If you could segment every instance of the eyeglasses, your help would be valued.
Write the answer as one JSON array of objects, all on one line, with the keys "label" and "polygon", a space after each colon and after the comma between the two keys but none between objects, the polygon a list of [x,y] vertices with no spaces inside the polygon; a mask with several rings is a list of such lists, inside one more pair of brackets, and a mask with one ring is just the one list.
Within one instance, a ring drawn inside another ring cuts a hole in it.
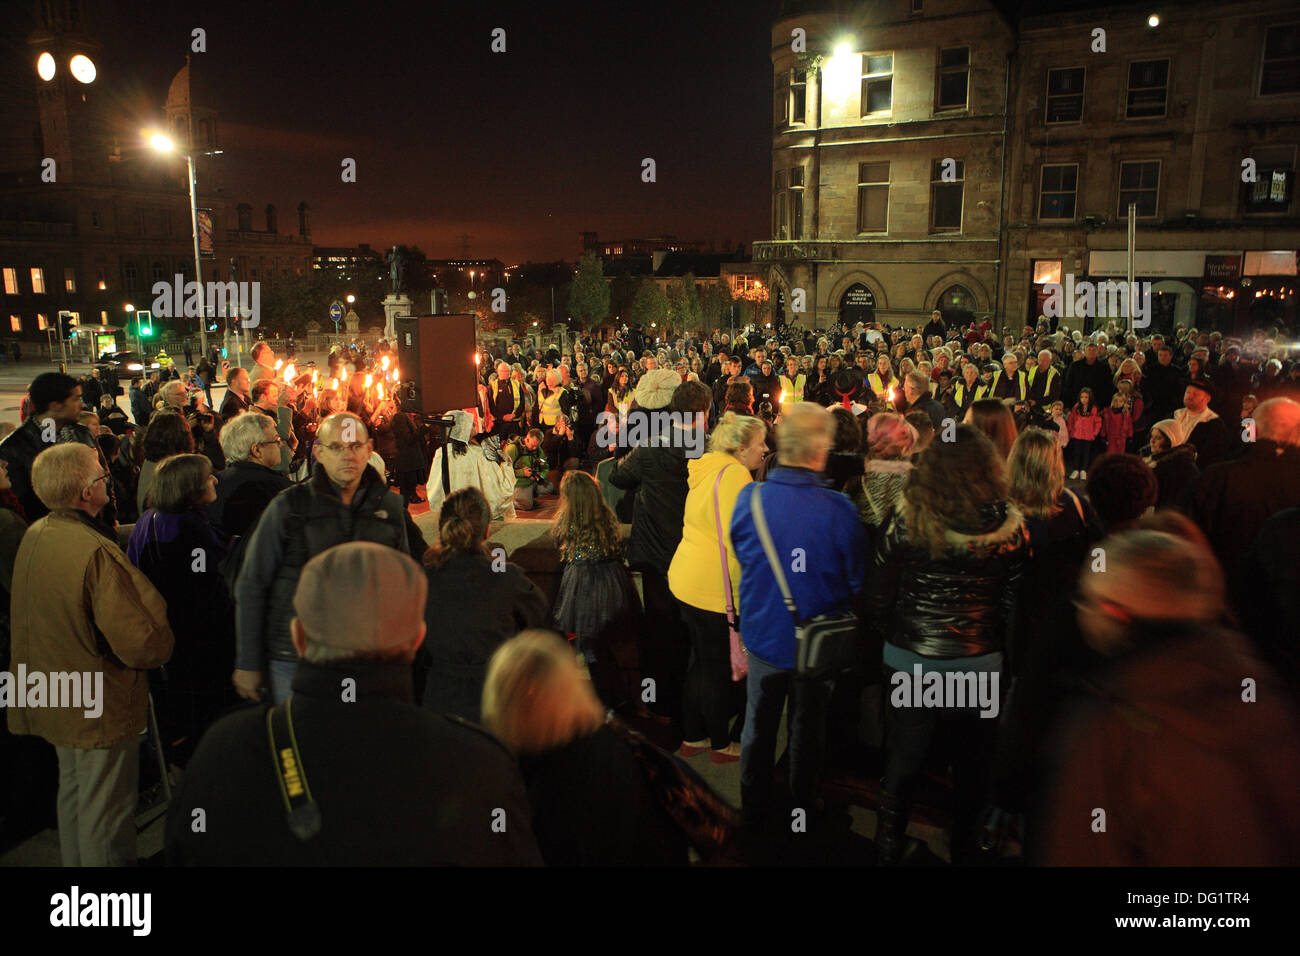
[{"label": "eyeglasses", "polygon": [[112,478],[111,472],[106,472],[91,481],[86,487],[89,488],[101,481],[106,481]]},{"label": "eyeglasses", "polygon": [[256,443],[257,446],[270,445],[278,445],[283,443],[283,439],[279,436],[274,437],[276,438]]},{"label": "eyeglasses", "polygon": [[345,452],[352,454],[357,454],[365,451],[367,443],[357,442],[345,444],[337,443],[324,444],[320,446],[334,454],[341,454]]}]

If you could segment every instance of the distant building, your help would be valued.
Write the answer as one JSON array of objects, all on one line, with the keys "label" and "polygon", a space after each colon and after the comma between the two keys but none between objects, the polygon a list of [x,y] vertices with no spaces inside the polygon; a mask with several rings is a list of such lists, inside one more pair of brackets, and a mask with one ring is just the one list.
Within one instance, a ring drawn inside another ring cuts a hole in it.
[{"label": "distant building", "polygon": [[504,265],[499,259],[463,258],[427,260],[425,264],[431,281],[445,283],[447,274],[452,273],[462,276],[475,289],[489,289],[504,285],[506,278],[506,270]]},{"label": "distant building", "polygon": [[706,244],[702,241],[684,241],[670,235],[638,239],[599,240],[596,232],[582,232],[582,252],[594,251],[602,258],[608,260],[613,258],[650,256],[657,252],[702,252]]},{"label": "distant building", "polygon": [[[50,0],[39,5],[39,26],[26,40],[32,65],[53,68],[48,80],[35,69],[22,74],[31,85],[31,125],[3,130],[14,141],[4,150],[20,167],[0,173],[0,267],[3,271],[0,337],[44,343],[60,311],[72,312],[79,325],[123,326],[125,304],[148,310],[154,282],[194,279],[194,250],[185,151],[209,152],[221,149],[218,100],[197,60],[178,70],[158,111],[181,156],[156,153],[138,139],[145,118],[122,111],[133,78],[98,73],[90,83],[79,82],[68,69],[73,55],[85,56],[98,67],[100,45],[84,20],[83,4],[74,0]],[[266,205],[258,228],[254,228],[252,205],[223,195],[222,170],[229,157],[195,155],[198,205],[211,219],[211,255],[203,263],[204,280],[270,282],[311,269],[310,214],[305,202],[298,205],[296,228],[282,233],[275,205]],[[174,330],[197,330],[197,320],[170,319]],[[27,148],[18,143],[27,129],[39,131]]]},{"label": "distant building", "polygon": [[313,270],[318,274],[329,274],[338,279],[346,281],[354,279],[364,270],[384,267],[385,257],[379,252],[374,250],[367,244],[361,244],[355,247],[315,247],[312,251]]}]

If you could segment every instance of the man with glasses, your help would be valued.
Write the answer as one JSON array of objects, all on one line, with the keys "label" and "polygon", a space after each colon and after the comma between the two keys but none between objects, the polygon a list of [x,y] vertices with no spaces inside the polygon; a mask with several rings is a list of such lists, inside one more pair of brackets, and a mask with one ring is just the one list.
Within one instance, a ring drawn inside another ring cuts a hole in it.
[{"label": "man with glasses", "polygon": [[208,522],[230,535],[243,535],[249,532],[274,497],[290,486],[291,482],[276,468],[287,455],[283,442],[270,418],[257,412],[247,412],[235,417],[222,430],[220,435],[221,447],[228,466],[217,474],[217,498],[207,508]]},{"label": "man with glasses", "polygon": [[312,453],[316,461],[311,478],[280,493],[268,504],[248,543],[235,587],[237,644],[236,669],[232,678],[239,694],[257,701],[269,670],[272,698],[279,704],[290,696],[298,659],[289,630],[294,593],[301,570],[308,560],[333,546],[349,541],[371,541],[409,553],[404,502],[368,464],[373,447],[364,422],[354,414],[340,411],[322,421]]}]

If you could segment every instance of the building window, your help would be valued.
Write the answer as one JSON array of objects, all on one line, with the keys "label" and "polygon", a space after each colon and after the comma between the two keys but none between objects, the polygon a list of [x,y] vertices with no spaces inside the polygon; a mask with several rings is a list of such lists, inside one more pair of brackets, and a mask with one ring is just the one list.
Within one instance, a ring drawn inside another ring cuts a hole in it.
[{"label": "building window", "polygon": [[936,110],[965,109],[967,105],[969,62],[969,47],[941,50],[939,61],[938,92]]},{"label": "building window", "polygon": [[101,310],[100,314],[101,318],[100,325],[107,325],[109,320],[109,314],[107,310]]},{"label": "building window", "polygon": [[20,314],[11,314],[10,317],[11,331],[21,334],[23,331],[22,320]]},{"label": "building window", "polygon": [[134,262],[128,261],[123,266],[124,291],[133,298],[136,293],[136,286],[138,275],[137,268]]},{"label": "building window", "polygon": [[923,13],[923,0],[911,0],[911,14],[919,14]]},{"label": "building window", "polygon": [[1078,164],[1043,165],[1041,177],[1039,218],[1070,220],[1075,219],[1078,171]]},{"label": "building window", "polygon": [[38,313],[37,316],[38,331],[47,331],[50,327],[47,313]]},{"label": "building window", "polygon": [[858,233],[887,233],[887,222],[890,166],[888,162],[859,163],[858,212]]},{"label": "building window", "polygon": [[1138,217],[1152,217],[1156,216],[1160,168],[1160,161],[1142,161],[1122,162],[1120,168],[1119,218],[1127,217],[1129,204],[1136,203]]},{"label": "building window", "polygon": [[165,281],[164,276],[165,269],[163,263],[155,261],[152,266],[151,272],[152,280],[155,283]]},{"label": "building window", "polygon": [[804,169],[801,165],[790,169],[790,183],[791,191],[790,195],[791,215],[791,239],[802,239],[804,187]]},{"label": "building window", "polygon": [[1294,94],[1300,91],[1300,22],[1269,27],[1266,32],[1260,83],[1260,95]]},{"label": "building window", "polygon": [[964,162],[955,160],[955,166],[942,160],[935,160],[932,165],[931,208],[931,232],[960,232],[962,223],[962,214],[964,183]]},{"label": "building window", "polygon": [[39,267],[31,267],[30,271],[33,294],[46,294],[47,292],[44,279],[43,268]]},{"label": "building window", "polygon": [[75,271],[74,267],[65,267],[64,271],[65,281],[65,292],[75,294],[77,290]]},{"label": "building window", "polygon": [[976,310],[977,303],[973,294],[966,287],[959,285],[953,285],[944,290],[939,297],[935,307],[944,312],[972,312]]},{"label": "building window", "polygon": [[5,267],[3,271],[4,281],[4,290],[6,295],[19,295],[17,276],[17,269],[10,267]]},{"label": "building window", "polygon": [[1165,116],[1168,90],[1169,59],[1137,61],[1130,64],[1128,85],[1126,118],[1157,118]]},{"label": "building window", "polygon": [[782,170],[775,173],[775,196],[773,218],[773,235],[775,239],[782,240],[788,238],[786,234],[786,208],[785,204],[786,198],[785,188],[786,180],[786,172]]},{"label": "building window", "polygon": [[1253,149],[1252,156],[1256,163],[1254,183],[1242,183],[1243,211],[1248,214],[1285,214],[1289,212],[1294,191],[1295,173],[1295,147],[1266,147]]},{"label": "building window", "polygon": [[1085,67],[1049,69],[1048,74],[1046,116],[1045,123],[1051,124],[1080,122],[1083,114]]},{"label": "building window", "polygon": [[145,211],[142,209],[137,209],[136,212],[138,234],[143,236],[147,234],[147,228]]},{"label": "building window", "polygon": [[97,267],[97,286],[100,291],[104,291],[107,289],[106,278],[106,273],[104,267]]},{"label": "building window", "polygon": [[887,54],[863,55],[862,60],[863,74],[861,84],[861,115],[886,114],[892,112],[892,52]]},{"label": "building window", "polygon": [[806,122],[806,102],[807,98],[806,71],[795,69],[792,76],[790,95],[790,115],[792,124],[802,123]]},{"label": "building window", "polygon": [[102,218],[99,210],[91,210],[91,224],[93,228],[102,228]]}]

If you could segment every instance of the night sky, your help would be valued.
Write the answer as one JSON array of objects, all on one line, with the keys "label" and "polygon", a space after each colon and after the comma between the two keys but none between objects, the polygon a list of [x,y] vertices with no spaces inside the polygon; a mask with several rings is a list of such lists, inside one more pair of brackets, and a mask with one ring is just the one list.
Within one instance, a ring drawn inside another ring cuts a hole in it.
[{"label": "night sky", "polygon": [[[281,230],[296,228],[295,206],[304,198],[313,208],[313,241],[318,245],[412,243],[436,259],[460,254],[459,233],[471,233],[469,253],[512,262],[577,257],[583,229],[614,239],[672,233],[680,238],[748,243],[768,236],[771,124],[770,28],[775,0],[637,2],[329,4],[256,0],[154,4],[109,0],[90,0],[97,35],[104,41],[99,77],[127,113],[160,115],[167,85],[184,62],[192,27],[206,28],[208,52],[194,56],[218,89],[227,196],[253,204],[256,229],[268,201],[280,209]],[[36,73],[26,61],[27,23],[4,47],[24,54],[5,57],[6,119],[25,102],[34,118]],[[28,126],[5,125],[6,157],[31,140]],[[340,182],[342,158],[357,159],[357,184]],[[641,183],[642,158],[656,159],[658,183]],[[507,53],[490,52],[491,30],[506,29]]]}]

